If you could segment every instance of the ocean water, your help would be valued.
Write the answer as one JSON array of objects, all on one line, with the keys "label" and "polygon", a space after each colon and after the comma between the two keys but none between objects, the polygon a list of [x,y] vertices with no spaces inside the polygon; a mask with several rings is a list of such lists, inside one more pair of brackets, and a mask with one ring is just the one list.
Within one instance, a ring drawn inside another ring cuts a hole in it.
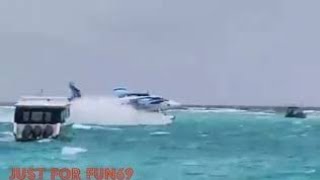
[{"label": "ocean water", "polygon": [[[43,167],[49,169],[53,167],[77,167],[81,169],[83,179],[85,179],[85,168],[90,167],[130,167],[134,169],[133,180],[305,180],[320,180],[320,117],[317,112],[312,112],[307,119],[284,119],[283,114],[268,112],[253,112],[230,109],[217,109],[213,110],[193,109],[168,112],[177,116],[176,120],[170,124],[116,125],[96,123],[89,124],[77,123],[67,129],[67,133],[58,139],[24,143],[15,142],[11,133],[12,128],[11,121],[13,113],[13,108],[0,108],[0,180],[8,179],[12,167]],[[50,179],[48,173],[46,179]]]}]

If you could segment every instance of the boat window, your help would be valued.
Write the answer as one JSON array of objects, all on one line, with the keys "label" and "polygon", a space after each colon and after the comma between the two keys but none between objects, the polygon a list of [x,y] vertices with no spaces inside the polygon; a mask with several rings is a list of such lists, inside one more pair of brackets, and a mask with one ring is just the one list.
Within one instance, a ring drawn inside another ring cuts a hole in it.
[{"label": "boat window", "polygon": [[32,112],[31,119],[32,121],[37,122],[41,122],[43,118],[43,112]]},{"label": "boat window", "polygon": [[45,122],[51,122],[52,117],[52,113],[50,112],[45,112],[45,117],[44,118]]},{"label": "boat window", "polygon": [[25,111],[23,113],[23,120],[24,122],[28,122],[29,121],[30,113],[31,112]]},{"label": "boat window", "polygon": [[61,113],[61,120],[64,121],[67,117],[67,110],[63,110]]},{"label": "boat window", "polygon": [[67,115],[65,116],[70,117],[70,108],[68,108],[67,111]]},{"label": "boat window", "polygon": [[15,112],[15,114],[14,121],[17,123],[35,123],[33,124],[42,123],[47,123],[51,124],[58,123],[63,123],[67,117],[68,115],[68,109],[64,109],[36,108],[33,109],[29,108],[21,109],[23,108],[17,108]]},{"label": "boat window", "polygon": [[61,111],[60,115],[60,119],[63,120],[64,118],[65,111]]}]

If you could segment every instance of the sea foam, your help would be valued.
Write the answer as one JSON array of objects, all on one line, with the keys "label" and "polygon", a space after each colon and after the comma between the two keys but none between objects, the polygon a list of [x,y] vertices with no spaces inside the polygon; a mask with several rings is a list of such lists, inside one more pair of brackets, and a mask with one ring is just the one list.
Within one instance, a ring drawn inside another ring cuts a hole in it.
[{"label": "sea foam", "polygon": [[63,147],[61,151],[61,154],[64,155],[75,155],[79,153],[82,153],[87,152],[87,149],[82,148],[78,147]]},{"label": "sea foam", "polygon": [[[173,121],[168,117],[160,113],[148,112],[142,111],[138,111],[128,105],[123,105],[118,99],[110,97],[105,96],[101,97],[84,97],[80,99],[73,102],[71,106],[71,114],[70,121],[74,123],[81,124],[87,124],[110,125],[160,125],[169,124]],[[74,128],[83,128],[78,125]]]}]

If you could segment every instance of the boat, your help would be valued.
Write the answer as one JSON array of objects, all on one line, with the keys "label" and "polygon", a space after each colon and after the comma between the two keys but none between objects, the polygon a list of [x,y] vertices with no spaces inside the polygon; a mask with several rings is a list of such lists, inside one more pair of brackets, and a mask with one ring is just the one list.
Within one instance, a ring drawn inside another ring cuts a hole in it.
[{"label": "boat", "polygon": [[288,118],[306,118],[306,115],[301,108],[293,106],[289,107],[288,106],[285,117]]},{"label": "boat", "polygon": [[13,132],[16,141],[30,141],[49,138],[56,138],[60,135],[63,130],[66,123],[66,119],[70,117],[70,100],[66,97],[55,97],[33,96],[27,97],[22,97],[15,105],[14,121]]}]

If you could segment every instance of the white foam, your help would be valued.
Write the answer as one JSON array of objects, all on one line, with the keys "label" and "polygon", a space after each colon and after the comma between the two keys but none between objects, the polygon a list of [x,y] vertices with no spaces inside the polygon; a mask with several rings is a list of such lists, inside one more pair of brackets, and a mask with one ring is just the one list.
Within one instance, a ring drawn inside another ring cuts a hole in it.
[{"label": "white foam", "polygon": [[1,106],[0,108],[5,109],[14,110],[16,108],[13,106]]},{"label": "white foam", "polygon": [[315,169],[311,169],[304,172],[307,174],[312,174],[318,171]]},{"label": "white foam", "polygon": [[12,132],[4,131],[6,132],[1,132],[0,134],[1,134],[0,138],[0,142],[10,142],[14,141],[14,137]]},{"label": "white foam", "polygon": [[121,128],[113,127],[109,127],[94,125],[77,124],[76,124],[73,124],[72,127],[74,129],[80,129],[85,130],[98,129],[102,130],[115,131],[119,131],[123,130]]},{"label": "white foam", "polygon": [[222,109],[218,108],[216,109],[212,109],[213,112],[230,113],[237,112],[248,112],[245,110],[238,109],[224,108],[220,108]]},{"label": "white foam", "polygon": [[304,110],[304,113],[309,113],[307,114],[312,113],[316,113],[320,111],[312,110]]},{"label": "white foam", "polygon": [[63,147],[61,153],[63,155],[75,155],[81,153],[87,152],[87,149],[82,148],[78,147]]},{"label": "white foam", "polygon": [[[188,108],[186,111],[194,113],[234,113],[245,112],[249,112],[245,110],[236,109],[228,108],[216,108],[212,109],[200,108]],[[184,111],[183,109],[182,111]]]},{"label": "white foam", "polygon": [[13,136],[13,133],[8,131],[4,131],[6,132],[1,132],[0,134],[2,135]]},{"label": "white foam", "polygon": [[150,135],[153,136],[165,135],[169,135],[172,133],[165,131],[154,131],[156,132],[151,132]]},{"label": "white foam", "polygon": [[0,117],[0,122],[13,122],[14,111],[14,107],[10,106],[0,106],[0,113],[1,119]]},{"label": "white foam", "polygon": [[[100,127],[99,129],[104,129],[109,131],[122,131],[123,129],[120,128],[117,128],[117,127]],[[98,129],[98,128],[97,128]]]},{"label": "white foam", "polygon": [[10,142],[14,141],[14,138],[9,136],[5,136],[7,137],[0,137],[0,142]]},{"label": "white foam", "polygon": [[261,112],[263,111],[259,112],[252,112],[248,111],[249,114],[251,114],[263,116],[268,116],[275,115],[275,113],[271,112]]},{"label": "white foam", "polygon": [[130,106],[126,105],[122,105],[118,99],[109,97],[84,97],[80,99],[73,102],[71,106],[71,116],[70,120],[74,123],[81,124],[87,124],[110,125],[161,125],[173,123],[172,122],[171,118],[163,115],[164,114],[150,112],[138,111]]},{"label": "white foam", "polygon": [[194,113],[238,113],[251,115],[262,116],[271,116],[276,114],[273,112],[254,111],[243,110],[239,109],[230,109],[220,108],[218,109],[190,109],[187,111]]},{"label": "white foam", "polygon": [[208,134],[204,133],[201,133],[200,136],[203,137],[208,137]]},{"label": "white foam", "polygon": [[74,129],[81,129],[88,130],[92,129],[92,127],[88,125],[78,124],[73,124],[72,127]]},{"label": "white foam", "polygon": [[48,138],[46,139],[41,139],[36,142],[40,143],[47,143],[52,141],[53,140]]}]

